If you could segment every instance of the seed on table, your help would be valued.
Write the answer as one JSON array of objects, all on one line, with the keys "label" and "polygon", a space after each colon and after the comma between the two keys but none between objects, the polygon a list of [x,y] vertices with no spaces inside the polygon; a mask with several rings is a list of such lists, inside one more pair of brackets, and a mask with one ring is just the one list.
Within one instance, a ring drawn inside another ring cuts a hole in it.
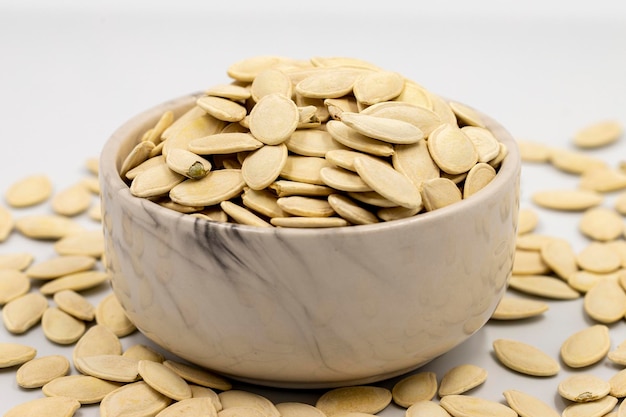
[{"label": "seed on table", "polygon": [[36,356],[37,352],[35,348],[22,344],[12,343],[0,343],[0,368],[7,368],[18,365],[21,365],[31,360]]},{"label": "seed on table", "polygon": [[550,161],[552,149],[550,147],[543,143],[531,140],[523,139],[517,139],[517,144],[519,149],[520,155],[522,162],[542,163],[546,163]]},{"label": "seed on table", "polygon": [[509,287],[515,290],[528,294],[550,299],[566,300],[575,299],[580,297],[580,293],[575,290],[562,280],[551,276],[541,275],[522,275],[520,276],[512,276],[509,281]]},{"label": "seed on table", "polygon": [[152,348],[148,346],[140,344],[130,345],[123,353],[122,356],[125,357],[138,360],[150,360],[162,363],[165,359],[162,354],[158,352]]},{"label": "seed on table", "polygon": [[605,146],[615,142],[623,135],[623,128],[621,124],[614,120],[607,120],[605,121],[597,122],[584,127],[577,131],[574,136],[573,141],[574,145],[580,148],[595,148]]},{"label": "seed on table", "polygon": [[84,357],[100,355],[122,355],[122,346],[118,337],[110,330],[104,326],[100,325],[94,325],[88,329],[82,337],[77,342],[73,350],[72,357],[74,365],[78,371],[82,372],[80,367],[77,363],[77,360]]},{"label": "seed on table", "polygon": [[77,292],[93,288],[109,280],[109,276],[106,272],[95,270],[90,270],[71,274],[60,277],[47,282],[39,288],[40,293],[46,295],[52,295],[63,290],[73,290]]},{"label": "seed on table", "polygon": [[626,369],[622,369],[611,377],[608,382],[610,386],[610,390],[609,394],[614,397],[621,398],[626,397]]},{"label": "seed on table", "polygon": [[429,151],[433,159],[442,171],[451,174],[460,174],[469,171],[478,161],[478,154],[472,142],[469,138],[459,127],[448,124],[443,124],[431,133],[427,141]]},{"label": "seed on table", "polygon": [[577,256],[573,248],[569,242],[563,239],[553,238],[547,241],[540,249],[540,255],[542,260],[557,276],[566,281],[568,281],[570,277],[578,271],[578,267]]},{"label": "seed on table", "polygon": [[100,404],[100,417],[131,416],[154,416],[163,410],[172,403],[172,400],[156,391],[143,381],[139,381],[130,384],[124,385],[106,395],[102,400]]},{"label": "seed on table", "polygon": [[614,202],[614,207],[617,212],[622,215],[626,215],[626,192],[621,192],[616,198]]},{"label": "seed on table", "polygon": [[43,280],[48,280],[75,273],[86,271],[92,269],[96,264],[96,259],[90,256],[80,255],[62,255],[35,264],[28,268],[25,272],[31,278]]},{"label": "seed on table", "polygon": [[34,259],[34,257],[32,254],[25,252],[18,252],[12,253],[0,254],[0,270],[6,269],[10,269],[22,271],[26,269],[30,265]]},{"label": "seed on table", "polygon": [[604,280],[610,280],[614,279],[617,280],[618,276],[616,273],[606,274],[599,274],[582,270],[575,273],[571,275],[567,281],[567,284],[573,289],[583,294],[585,294],[592,288],[600,282]]},{"label": "seed on table", "polygon": [[315,407],[309,404],[298,402],[283,402],[275,404],[276,408],[279,412],[282,417],[326,417],[322,411]]},{"label": "seed on table", "polygon": [[191,417],[197,416],[210,417],[217,417],[217,411],[210,398],[190,398],[173,403],[157,414],[157,417],[182,417],[186,416]]},{"label": "seed on table", "polygon": [[579,188],[604,193],[619,191],[626,189],[626,173],[614,168],[604,167],[605,168],[588,169],[580,176]]},{"label": "seed on table", "polygon": [[87,178],[82,178],[78,184],[86,189],[92,194],[97,196],[101,193],[99,178],[97,177],[85,177]]},{"label": "seed on table", "polygon": [[542,207],[556,210],[571,211],[583,211],[601,204],[604,199],[602,195],[595,191],[578,189],[579,190],[562,190],[555,189],[536,192],[531,197],[534,203]]},{"label": "seed on table", "polygon": [[[515,244],[516,249],[520,250],[537,251],[541,251],[544,246],[545,245],[556,237],[534,233],[530,232],[517,236]],[[575,253],[574,256],[575,259]],[[544,260],[545,263],[545,257]]]},{"label": "seed on table", "polygon": [[541,314],[547,311],[549,308],[548,304],[543,302],[529,299],[508,297],[504,296],[500,301],[490,319],[501,320],[518,320],[533,317]]},{"label": "seed on table", "polygon": [[434,397],[437,392],[437,378],[435,373],[431,372],[420,372],[403,378],[395,384],[392,389],[392,398],[395,403],[400,406],[406,408],[419,401],[430,400]]},{"label": "seed on table", "polygon": [[415,403],[406,410],[405,415],[407,417],[450,417],[450,414],[443,408],[438,404],[432,401],[420,401]]},{"label": "seed on table", "polygon": [[543,401],[529,394],[516,390],[506,390],[503,394],[509,407],[510,407],[521,416],[528,417],[560,417],[559,413]]},{"label": "seed on table", "polygon": [[55,379],[66,375],[70,370],[70,363],[66,357],[59,355],[51,355],[33,359],[21,365],[16,374],[16,381],[19,386],[26,389],[39,388],[51,381]]},{"label": "seed on table", "polygon": [[456,102],[452,101],[448,103],[450,107],[456,116],[460,123],[465,125],[485,128],[484,122],[479,114],[473,109],[463,104]]},{"label": "seed on table", "polygon": [[552,376],[557,374],[560,370],[560,366],[557,361],[536,347],[520,341],[505,339],[498,339],[493,342],[493,346],[496,356],[501,363],[507,367],[523,374],[535,376]]},{"label": "seed on table", "polygon": [[579,229],[584,235],[594,240],[603,241],[612,241],[623,235],[625,228],[623,218],[616,210],[605,207],[596,207],[586,211],[582,216],[579,223]]},{"label": "seed on table", "polygon": [[31,287],[30,280],[27,275],[16,269],[0,269],[0,306],[1,306],[28,293]]},{"label": "seed on table", "polygon": [[615,408],[618,402],[617,398],[611,396],[607,396],[599,400],[583,403],[575,403],[567,406],[562,413],[562,417],[602,417]]},{"label": "seed on table", "polygon": [[21,179],[9,186],[5,193],[5,199],[9,206],[16,208],[30,207],[41,203],[45,201],[51,196],[53,188],[52,184],[48,176],[43,174],[34,174]]},{"label": "seed on table", "polygon": [[255,409],[261,412],[262,415],[266,417],[280,417],[280,414],[275,405],[267,398],[258,394],[240,390],[230,390],[219,393],[218,395],[224,411],[235,407],[243,407]]},{"label": "seed on table", "polygon": [[13,407],[3,417],[30,417],[34,416],[43,417],[72,417],[80,407],[81,403],[69,397],[45,397],[28,401]]},{"label": "seed on table", "polygon": [[438,391],[439,396],[442,397],[449,395],[462,394],[482,384],[486,381],[488,372],[485,369],[475,365],[469,364],[464,364],[453,367],[445,373],[441,381]]},{"label": "seed on table", "polygon": [[533,232],[537,226],[539,219],[537,214],[534,209],[526,208],[522,208],[519,211],[518,224],[518,228],[517,232],[519,236],[527,233]]},{"label": "seed on table", "polygon": [[84,227],[75,221],[67,217],[58,215],[49,215],[43,214],[41,215],[30,215],[17,219],[15,223],[15,229],[23,235],[32,239],[45,240],[56,240],[74,233],[85,231]]},{"label": "seed on table", "polygon": [[586,328],[576,332],[567,338],[563,343],[560,350],[561,358],[565,364],[572,368],[580,368],[592,365],[603,359],[609,351],[611,343],[610,339],[609,330],[606,325],[598,324]]},{"label": "seed on table", "polygon": [[618,282],[613,280],[606,279],[601,281],[587,291],[584,297],[584,310],[591,318],[598,322],[607,324],[619,321],[625,317],[626,313],[626,294]]},{"label": "seed on table", "polygon": [[397,144],[411,144],[416,143],[424,138],[424,133],[416,126],[410,123],[400,120],[373,116],[361,113],[343,112],[341,118],[342,122],[362,135],[388,143]]},{"label": "seed on table", "polygon": [[276,145],[266,145],[254,151],[248,155],[242,163],[241,174],[247,186],[254,190],[261,190],[266,188],[278,178],[287,162],[288,154],[287,146],[283,143]]},{"label": "seed on table", "polygon": [[48,301],[44,296],[38,293],[32,292],[16,298],[4,305],[2,312],[2,316],[4,324],[7,330],[15,334],[22,334],[40,322],[41,318],[48,307]]},{"label": "seed on table", "polygon": [[97,323],[110,329],[116,336],[121,337],[127,336],[136,330],[135,326],[128,318],[125,311],[118,300],[114,293],[111,293],[100,301],[96,308],[95,317]]},{"label": "seed on table", "polygon": [[10,234],[13,230],[14,226],[14,222],[13,217],[10,211],[4,207],[5,206],[0,205],[0,243],[5,241]]},{"label": "seed on table", "polygon": [[232,387],[231,383],[227,380],[220,376],[200,368],[175,361],[171,360],[167,360],[162,363],[171,369],[188,382],[205,387],[226,391],[231,389]]},{"label": "seed on table", "polygon": [[619,269],[621,265],[621,257],[605,243],[593,241],[578,253],[576,260],[581,269],[591,272],[602,274],[610,273]]},{"label": "seed on table", "polygon": [[440,405],[453,416],[458,417],[464,416],[481,417],[488,417],[492,416],[505,417],[517,417],[517,413],[512,409],[498,402],[488,400],[477,397],[462,395],[448,395],[440,399]]},{"label": "seed on table", "polygon": [[272,225],[247,209],[229,201],[224,201],[220,203],[220,206],[225,213],[238,224],[248,225],[260,227],[272,227]]},{"label": "seed on table", "polygon": [[93,175],[98,176],[99,174],[99,158],[97,157],[89,157],[84,161],[85,166],[89,172]]},{"label": "seed on table", "polygon": [[342,122],[335,120],[330,120],[326,125],[327,130],[336,141],[351,149],[376,156],[391,156],[394,152],[394,148],[393,144],[371,138],[362,134],[351,128]]},{"label": "seed on table", "polygon": [[512,271],[514,275],[536,275],[547,274],[552,271],[549,265],[545,262],[543,257],[539,251],[523,250],[516,249],[515,252]]},{"label": "seed on table", "polygon": [[626,241],[624,240],[614,240],[616,241],[606,242],[606,246],[613,250],[616,254],[617,253],[621,260],[621,266],[622,268],[626,268]]},{"label": "seed on table", "polygon": [[54,245],[54,249],[57,254],[63,256],[89,256],[95,258],[100,258],[104,252],[104,237],[101,230],[89,230],[70,235],[60,239]]},{"label": "seed on table", "polygon": [[75,343],[84,333],[86,329],[86,326],[84,322],[75,318],[67,313],[56,307],[50,307],[43,313],[42,320],[42,329],[47,339],[57,344],[66,345]]},{"label": "seed on table", "polygon": [[191,398],[191,390],[186,381],[171,369],[161,363],[145,360],[140,360],[138,364],[138,370],[139,374],[147,384],[155,390],[173,400],[180,401]]},{"label": "seed on table", "polygon": [[212,96],[205,96],[197,99],[196,104],[210,115],[216,118],[216,119],[228,122],[239,122],[247,115],[247,111],[245,107],[238,103],[229,99]]},{"label": "seed on table", "polygon": [[561,381],[558,386],[558,393],[564,398],[576,402],[586,402],[595,401],[609,395],[611,388],[610,383],[594,375],[585,373],[586,374],[581,374],[573,375]]},{"label": "seed on table", "polygon": [[328,417],[348,412],[354,412],[375,414],[386,408],[390,403],[392,399],[392,393],[387,388],[372,386],[351,386],[346,387],[331,389],[318,398],[315,406],[323,411]]},{"label": "seed on table", "polygon": [[550,163],[556,168],[567,173],[579,175],[588,170],[593,170],[606,167],[606,162],[600,159],[581,152],[555,148],[551,150],[550,159]]},{"label": "seed on table", "polygon": [[245,183],[240,170],[234,169],[222,169],[210,172],[204,178],[197,180],[188,179],[177,185],[170,191],[169,195],[172,200],[178,204],[194,206],[211,206],[230,199],[240,194],[243,190]]},{"label": "seed on table", "polygon": [[191,179],[199,179],[204,177],[211,169],[211,163],[207,160],[199,156],[194,153],[184,149],[172,149],[168,154],[166,161],[167,166],[172,171]]}]

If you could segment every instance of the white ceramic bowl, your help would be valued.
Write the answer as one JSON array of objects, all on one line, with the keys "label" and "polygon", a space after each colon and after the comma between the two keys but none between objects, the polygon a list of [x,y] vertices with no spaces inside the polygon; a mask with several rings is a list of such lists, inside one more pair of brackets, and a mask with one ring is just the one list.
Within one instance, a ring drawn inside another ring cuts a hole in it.
[{"label": "white ceramic bowl", "polygon": [[402,220],[371,225],[323,229],[264,228],[206,221],[166,209],[148,200],[133,197],[117,173],[122,161],[143,133],[169,108],[179,115],[196,101],[192,95],[161,104],[131,119],[116,131],[102,150],[100,166],[107,267],[111,275],[113,290],[140,331],[165,349],[189,361],[239,380],[273,386],[311,388],[370,383],[411,371],[463,342],[486,323],[504,292],[512,267],[518,213],[520,158],[514,139],[499,125],[485,116],[489,128],[510,149],[495,179],[483,190],[460,203]]}]

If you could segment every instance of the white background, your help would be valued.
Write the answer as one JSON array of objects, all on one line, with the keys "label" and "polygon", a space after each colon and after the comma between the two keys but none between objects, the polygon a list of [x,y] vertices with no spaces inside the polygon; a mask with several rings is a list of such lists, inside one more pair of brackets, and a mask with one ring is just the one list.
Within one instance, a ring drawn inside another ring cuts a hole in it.
[{"label": "white background", "polygon": [[[364,59],[390,70],[399,71],[433,91],[471,105],[495,117],[517,137],[570,148],[573,132],[589,123],[612,118],[626,125],[626,3],[621,1],[444,1],[435,2],[293,1],[181,2],[161,1],[14,1],[0,1],[0,192],[26,174],[49,173],[57,191],[87,175],[83,161],[98,154],[107,137],[129,117],[162,101],[227,81],[226,68],[235,61],[254,55],[281,55],[304,59],[313,56],[350,56]],[[550,310],[539,318],[516,323],[490,323],[462,345],[424,367],[440,376],[453,366],[469,362],[489,369],[488,381],[470,394],[503,403],[502,390],[518,389],[538,397],[560,411],[568,404],[556,394],[557,383],[572,373],[589,372],[607,379],[620,369],[606,361],[578,372],[565,368],[556,377],[534,378],[517,374],[502,367],[494,357],[491,346],[493,339],[507,337],[533,344],[557,359],[561,343],[573,332],[593,323],[584,316],[581,300],[550,302]],[[522,175],[522,207],[533,207],[529,199],[534,191],[555,187],[575,188],[578,179],[545,166],[525,164]],[[578,252],[588,243],[577,230],[578,213],[566,215],[537,209],[541,219],[537,232],[569,238]],[[21,389],[15,384],[14,368],[0,371],[0,415],[18,403],[42,396],[41,392]],[[0,342],[17,342],[36,346],[40,356],[55,353],[70,355],[72,349],[47,342],[38,326],[22,336],[11,335],[0,325]],[[0,254],[30,250],[39,262],[54,255],[50,244],[27,241],[15,233],[0,246]],[[313,402],[320,393],[257,389],[277,402],[286,399]],[[626,138],[616,145],[591,152],[614,165],[626,159]],[[626,324],[622,321],[611,326],[612,346],[626,340]],[[49,211],[47,204],[36,208],[14,212],[15,217]],[[81,407],[76,416],[98,416],[98,407]],[[87,294],[94,303],[109,292],[106,287]],[[147,342],[139,333],[124,339],[124,345]],[[402,409],[392,406],[381,413],[387,416],[403,416]],[[77,220],[94,229],[99,226],[83,216]],[[614,195],[608,195],[604,205],[610,206]]]}]

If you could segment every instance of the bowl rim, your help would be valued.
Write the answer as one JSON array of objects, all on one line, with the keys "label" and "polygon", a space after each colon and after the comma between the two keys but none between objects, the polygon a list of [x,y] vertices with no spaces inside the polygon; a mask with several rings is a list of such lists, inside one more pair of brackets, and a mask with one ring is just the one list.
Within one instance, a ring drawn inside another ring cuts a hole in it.
[{"label": "bowl rim", "polygon": [[[495,178],[475,194],[451,205],[427,212],[423,212],[406,218],[372,224],[319,228],[275,227],[270,228],[227,222],[221,222],[198,218],[163,207],[150,200],[133,196],[130,192],[130,188],[120,177],[116,160],[121,146],[131,139],[127,136],[148,120],[156,121],[166,110],[183,109],[187,104],[190,108],[201,93],[196,92],[163,102],[133,116],[116,129],[104,144],[99,158],[100,164],[101,182],[111,181],[113,188],[121,192],[115,192],[116,197],[126,199],[131,203],[141,203],[142,207],[157,216],[194,226],[198,222],[205,222],[211,227],[248,234],[278,234],[288,236],[326,236],[376,233],[383,230],[389,231],[430,222],[443,221],[452,216],[462,215],[465,209],[481,204],[502,187],[516,186],[521,168],[520,152],[516,141],[501,124],[489,116],[469,106],[480,114],[486,126],[507,148],[508,152],[501,163]],[[141,135],[133,135],[132,140],[138,140]]]}]

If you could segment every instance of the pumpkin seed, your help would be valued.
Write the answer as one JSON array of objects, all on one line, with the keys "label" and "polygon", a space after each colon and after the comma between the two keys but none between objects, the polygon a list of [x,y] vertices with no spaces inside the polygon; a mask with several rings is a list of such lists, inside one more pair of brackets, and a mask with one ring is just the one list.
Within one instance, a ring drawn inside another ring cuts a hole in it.
[{"label": "pumpkin seed", "polygon": [[576,332],[567,338],[563,343],[560,351],[563,362],[570,367],[575,368],[580,368],[592,365],[603,359],[609,351],[610,347],[610,340],[608,326],[597,324]]},{"label": "pumpkin seed", "polygon": [[570,287],[567,283],[560,279],[549,276],[539,275],[528,275],[526,276],[512,276],[509,281],[509,287],[518,291],[533,295],[551,299],[563,299],[561,300],[575,299],[580,297],[580,293]]},{"label": "pumpkin seed", "polygon": [[83,226],[71,219],[64,216],[56,215],[47,215],[29,215],[16,220],[15,225],[15,229],[28,238],[44,240],[56,240],[84,230]]},{"label": "pumpkin seed", "polygon": [[614,397],[621,398],[626,397],[626,369],[622,369],[611,377],[608,382],[610,386],[610,390],[609,394]]},{"label": "pumpkin seed", "polygon": [[97,323],[110,329],[117,337],[123,337],[130,334],[136,330],[135,326],[128,318],[125,311],[120,303],[114,293],[111,293],[99,302],[95,312],[95,318]]},{"label": "pumpkin seed", "polygon": [[320,170],[320,176],[325,184],[337,190],[352,192],[361,192],[372,191],[372,188],[366,183],[356,174],[343,168],[335,167],[325,167]]},{"label": "pumpkin seed", "polygon": [[283,402],[275,405],[277,409],[282,417],[325,417],[325,415],[322,411],[315,407],[309,404],[297,402]]},{"label": "pumpkin seed", "polygon": [[558,393],[564,398],[576,402],[585,402],[596,401],[609,395],[611,388],[610,383],[600,378],[590,374],[581,374],[577,375],[573,375],[560,382],[558,386]]},{"label": "pumpkin seed", "polygon": [[28,293],[31,286],[29,278],[19,270],[12,269],[0,270],[0,305],[3,305]]},{"label": "pumpkin seed", "polygon": [[4,305],[2,311],[3,321],[7,330],[15,334],[22,334],[37,324],[40,320],[48,306],[48,301],[44,296],[38,293],[31,292],[16,298]]},{"label": "pumpkin seed", "polygon": [[295,89],[296,93],[305,97],[325,99],[328,98],[339,98],[347,95],[352,92],[353,86],[357,78],[362,71],[350,69],[343,69],[339,70],[323,70],[307,77],[297,83]]},{"label": "pumpkin seed", "polygon": [[172,200],[179,204],[193,206],[208,206],[215,205],[223,201],[228,200],[240,194],[245,186],[245,182],[242,176],[241,170],[235,169],[224,169],[209,172],[204,178],[197,180],[187,180],[177,185],[170,191],[169,195]]},{"label": "pumpkin seed", "polygon": [[5,200],[11,207],[20,208],[33,206],[41,203],[45,201],[51,196],[53,189],[52,184],[48,176],[43,174],[36,174],[28,176],[17,181],[9,186],[5,193]]},{"label": "pumpkin seed", "polygon": [[405,81],[404,77],[397,73],[388,71],[373,71],[367,73],[356,79],[353,86],[354,94],[358,102],[369,106],[374,104],[391,100],[399,96],[403,90],[405,85]]},{"label": "pumpkin seed", "polygon": [[64,256],[58,256],[45,261],[40,262],[28,268],[25,272],[31,278],[43,280],[48,280],[75,273],[86,271],[92,269],[96,264],[96,259],[90,256],[78,255],[68,255]]},{"label": "pumpkin seed", "polygon": [[184,149],[172,149],[168,154],[166,161],[167,166],[172,171],[191,179],[199,179],[204,177],[211,169],[211,163],[205,159],[199,156],[194,153]]},{"label": "pumpkin seed", "polygon": [[76,359],[77,368],[80,368],[82,373],[104,380],[124,383],[133,382],[138,379],[138,366],[139,360],[125,356],[108,354],[82,357]]},{"label": "pumpkin seed", "polygon": [[223,391],[231,390],[232,386],[230,382],[223,378],[206,370],[182,363],[170,360],[167,360],[162,363],[171,369],[184,379],[189,382],[205,387],[216,389]]},{"label": "pumpkin seed", "polygon": [[3,417],[29,417],[33,416],[44,417],[72,417],[80,407],[80,402],[68,397],[45,397],[28,401],[11,408]]},{"label": "pumpkin seed", "polygon": [[618,254],[603,242],[592,242],[579,252],[576,259],[579,266],[583,269],[587,271],[602,274],[613,272],[620,268],[621,264],[621,258]]},{"label": "pumpkin seed", "polygon": [[517,144],[519,149],[521,160],[524,162],[541,163],[545,163],[550,161],[551,156],[552,148],[548,146],[543,143],[531,140],[523,139],[517,139]]},{"label": "pumpkin seed", "polygon": [[305,228],[341,227],[349,224],[345,219],[338,217],[306,217],[292,216],[294,217],[272,218],[270,222],[273,226],[280,227]]},{"label": "pumpkin seed", "polygon": [[556,210],[571,211],[583,211],[596,206],[602,203],[603,199],[602,195],[594,191],[588,190],[561,190],[555,189],[536,192],[531,197],[534,203],[542,207]]},{"label": "pumpkin seed", "polygon": [[217,412],[210,398],[188,398],[174,403],[158,413],[156,417],[193,417],[198,416],[217,417]]},{"label": "pumpkin seed", "polygon": [[224,201],[220,203],[220,206],[225,213],[237,223],[246,225],[250,225],[260,227],[271,227],[272,225],[264,220],[245,208],[238,205],[229,201]]},{"label": "pumpkin seed", "polygon": [[443,177],[439,178],[435,178],[422,181],[420,188],[424,206],[427,211],[431,211],[451,205],[462,200],[462,194],[454,182],[446,178]]},{"label": "pumpkin seed", "polygon": [[374,158],[366,157],[359,157],[355,159],[355,167],[358,174],[372,189],[385,198],[396,203],[400,206],[408,208],[420,208],[422,205],[422,198],[418,189],[407,177],[397,171],[390,165]]},{"label": "pumpkin seed", "polygon": [[510,408],[500,403],[476,397],[461,395],[447,395],[440,400],[440,405],[454,417],[513,417],[517,417],[517,413]]},{"label": "pumpkin seed", "polygon": [[351,386],[332,389],[324,393],[318,399],[315,406],[321,410],[328,416],[332,416],[348,412],[356,412],[374,414],[379,412],[389,405],[392,399],[392,392],[385,388],[374,386]]},{"label": "pumpkin seed", "polygon": [[604,193],[612,192],[626,189],[626,173],[614,168],[604,167],[602,168],[588,169],[580,176],[579,188]]},{"label": "pumpkin seed", "polygon": [[[198,108],[202,113],[199,117],[194,114],[194,118],[184,122],[170,133],[166,130],[163,135],[168,134],[167,139],[163,143],[162,154],[166,157],[172,149],[189,149],[189,144],[196,139],[212,135],[222,131],[228,122],[222,121],[208,114],[202,109]],[[175,128],[175,123],[169,128]]]},{"label": "pumpkin seed", "polygon": [[14,343],[8,343],[4,342],[0,344],[0,368],[7,368],[18,365],[21,365],[31,360],[36,356],[37,352],[35,348],[26,345]]},{"label": "pumpkin seed", "polygon": [[264,96],[275,93],[280,94],[288,98],[292,98],[292,83],[289,77],[282,71],[278,69],[270,68],[257,74],[250,86],[250,93],[252,98],[255,102],[259,102]]},{"label": "pumpkin seed", "polygon": [[104,252],[104,237],[101,230],[89,230],[76,233],[62,238],[54,243],[54,249],[56,253],[62,256],[87,256],[95,258],[100,258]]},{"label": "pumpkin seed", "polygon": [[469,364],[463,364],[454,367],[445,373],[441,381],[438,391],[439,396],[442,397],[449,395],[462,394],[484,383],[487,378],[487,372],[485,369],[475,365]]},{"label": "pumpkin seed", "polygon": [[171,369],[161,363],[147,360],[140,360],[138,363],[138,370],[139,374],[147,384],[155,390],[169,398],[179,401],[186,399],[191,398],[191,390],[186,381]]},{"label": "pumpkin seed", "polygon": [[196,102],[196,104],[210,115],[216,118],[216,119],[228,122],[239,122],[247,115],[247,111],[245,107],[234,101],[224,98],[212,96],[206,96],[204,97],[200,97]]},{"label": "pumpkin seed", "polygon": [[490,319],[501,320],[516,320],[534,317],[543,313],[549,309],[549,305],[541,301],[531,300],[529,299],[508,297],[504,296],[500,301]]},{"label": "pumpkin seed", "polygon": [[496,175],[495,169],[490,164],[479,162],[468,171],[463,188],[463,198],[467,198],[479,191],[492,181]]},{"label": "pumpkin seed", "polygon": [[149,159],[151,153],[155,147],[155,143],[151,141],[141,141],[133,147],[133,148],[123,161],[120,170],[120,175],[125,176],[132,169],[138,166],[144,162]]},{"label": "pumpkin seed", "polygon": [[496,158],[500,150],[499,142],[493,134],[492,132],[485,128],[473,126],[466,126],[460,129],[469,138],[478,154],[478,163],[486,163]]},{"label": "pumpkin seed", "polygon": [[562,417],[602,417],[613,409],[617,403],[617,399],[611,396],[607,396],[599,400],[585,403],[575,403],[568,406],[563,410]]},{"label": "pumpkin seed", "polygon": [[392,162],[394,169],[400,172],[410,179],[416,187],[420,187],[421,183],[426,180],[437,178],[441,175],[439,168],[435,163],[430,155],[426,141],[420,141],[414,144],[404,145],[396,145],[394,154],[392,156]]},{"label": "pumpkin seed", "polygon": [[70,363],[64,356],[58,355],[50,355],[32,359],[20,366],[16,374],[16,381],[19,386],[27,389],[40,388],[49,382],[57,378],[67,375],[70,369]]},{"label": "pumpkin seed", "polygon": [[523,374],[535,376],[552,376],[557,374],[561,370],[558,362],[539,349],[531,345],[518,341],[506,339],[498,339],[493,342],[493,346],[496,356],[501,363],[507,367]]},{"label": "pumpkin seed", "polygon": [[338,194],[332,194],[328,196],[328,202],[333,210],[340,216],[352,224],[366,224],[377,223],[378,221],[377,217],[369,211],[360,206],[348,197]]},{"label": "pumpkin seed", "polygon": [[568,281],[570,277],[578,271],[577,255],[569,242],[563,239],[557,239],[553,238],[546,241],[544,245],[540,249],[540,255],[541,259],[549,268],[552,271],[563,280]]},{"label": "pumpkin seed", "polygon": [[0,254],[0,270],[7,269],[11,269],[21,271],[25,270],[32,262],[34,258],[32,254],[24,252],[18,252],[16,253]]},{"label": "pumpkin seed", "polygon": [[392,389],[392,398],[394,402],[402,407],[408,408],[413,404],[419,401],[430,400],[434,397],[437,392],[437,378],[435,373],[431,372],[420,372],[403,378],[395,384]]},{"label": "pumpkin seed", "polygon": [[44,312],[42,318],[42,328],[46,338],[51,341],[62,345],[73,344],[84,334],[86,327],[84,322],[77,319],[58,308],[54,307],[50,307]]},{"label": "pumpkin seed", "polygon": [[253,393],[240,390],[230,390],[219,393],[218,396],[223,407],[223,410],[227,410],[234,407],[246,407],[255,409],[261,412],[264,417],[280,417],[280,413],[272,402],[266,398],[258,394]]},{"label": "pumpkin seed", "polygon": [[295,103],[291,99],[279,94],[270,94],[265,96],[255,105],[250,113],[250,131],[256,139],[268,145],[277,145],[287,140],[296,129],[299,118],[298,109]]},{"label": "pumpkin seed", "polygon": [[581,218],[579,225],[580,231],[585,235],[594,240],[603,241],[611,241],[616,239],[624,233],[624,222],[619,213],[612,209],[604,207],[595,207],[586,211]]},{"label": "pumpkin seed", "polygon": [[606,163],[602,160],[580,152],[561,149],[552,149],[550,156],[550,161],[553,166],[562,171],[568,173],[580,175],[587,170],[593,170],[606,167]]},{"label": "pumpkin seed", "polygon": [[0,243],[5,241],[13,230],[14,226],[14,221],[11,212],[0,204]]},{"label": "pumpkin seed", "polygon": [[250,89],[238,85],[232,84],[219,84],[211,87],[204,92],[208,96],[220,97],[225,98],[236,101],[246,100],[251,97]]},{"label": "pumpkin seed", "polygon": [[148,141],[153,142],[155,145],[161,142],[163,133],[174,121],[174,113],[171,111],[165,111],[161,116],[155,125],[150,131],[150,135],[147,136],[145,140]]},{"label": "pumpkin seed", "polygon": [[526,393],[516,390],[507,390],[503,393],[508,405],[521,416],[528,417],[559,417],[560,415],[551,407],[537,398]]},{"label": "pumpkin seed", "polygon": [[555,237],[533,233],[526,233],[521,235],[517,236],[516,243],[516,249],[522,250],[533,251],[541,251],[544,245]]},{"label": "pumpkin seed", "polygon": [[415,403],[406,410],[405,415],[407,417],[450,417],[450,414],[446,410],[436,403],[431,401],[420,401]]},{"label": "pumpkin seed", "polygon": [[452,101],[448,103],[450,107],[456,116],[457,120],[459,120],[460,124],[485,128],[484,122],[478,113],[473,109],[463,104],[456,102]]},{"label": "pumpkin seed", "polygon": [[211,401],[214,407],[219,413],[223,408],[220,401],[217,393],[209,388],[191,384],[190,386],[192,393],[192,398],[209,398]]},{"label": "pumpkin seed", "polygon": [[394,152],[393,144],[371,138],[358,132],[354,129],[339,121],[335,120],[331,120],[325,125],[329,134],[338,142],[351,149],[373,155],[378,156],[391,156]]},{"label": "pumpkin seed", "polygon": [[248,155],[242,164],[241,173],[246,184],[253,190],[261,190],[266,188],[277,179],[287,162],[288,153],[288,149],[286,145],[282,143],[274,146],[268,145],[264,146]]},{"label": "pumpkin seed", "polygon": [[[397,101],[423,107],[436,113],[440,118],[444,116],[442,120],[449,121],[453,118],[455,123],[456,121],[454,114],[445,101],[438,96],[430,94],[424,87],[413,81],[405,78],[405,83],[403,91],[393,101]],[[446,108],[442,109],[440,104],[444,104]]]},{"label": "pumpkin seed", "polygon": [[78,359],[91,356],[104,355],[122,355],[122,347],[119,338],[110,330],[104,326],[96,324],[88,329],[78,341],[74,348],[72,356],[74,365],[78,371],[82,372]]},{"label": "pumpkin seed", "polygon": [[608,145],[618,140],[622,136],[623,132],[622,126],[619,122],[612,120],[608,120],[599,122],[586,126],[575,133],[573,140],[573,143],[580,148],[595,148]]},{"label": "pumpkin seed", "polygon": [[450,174],[460,174],[469,171],[478,161],[478,154],[472,142],[466,134],[458,127],[448,124],[443,124],[431,133],[427,141],[430,154],[433,159],[440,169]]},{"label": "pumpkin seed", "polygon": [[136,344],[129,347],[123,352],[122,356],[125,357],[138,360],[150,360],[161,363],[165,360],[162,354],[161,354],[152,348],[141,344]]},{"label": "pumpkin seed", "polygon": [[185,176],[171,170],[166,163],[164,163],[147,169],[139,173],[132,181],[130,188],[130,192],[135,196],[145,198],[165,195],[177,185],[185,180]]},{"label": "pumpkin seed", "polygon": [[584,310],[591,318],[598,322],[607,324],[616,322],[624,318],[626,314],[626,294],[618,282],[611,280],[602,280],[588,290],[584,297]]},{"label": "pumpkin seed", "polygon": [[59,291],[68,290],[80,291],[93,288],[109,280],[109,275],[104,271],[90,270],[92,271],[87,271],[70,274],[47,282],[38,289],[43,295],[52,295]]},{"label": "pumpkin seed", "polygon": [[385,142],[395,144],[411,144],[416,143],[424,138],[424,134],[418,127],[413,124],[400,120],[374,116],[361,113],[343,112],[341,118],[342,122],[362,135]]},{"label": "pumpkin seed", "polygon": [[156,391],[143,381],[137,382],[125,385],[111,392],[104,397],[100,404],[100,417],[127,416],[152,416],[156,415],[170,405],[172,400]]},{"label": "pumpkin seed", "polygon": [[397,101],[386,101],[377,103],[366,108],[361,113],[367,115],[404,121],[413,124],[422,131],[426,139],[438,126],[442,124],[441,120],[438,115],[429,109],[424,107]]},{"label": "pumpkin seed", "polygon": [[70,375],[57,378],[49,382],[42,387],[43,393],[49,397],[66,397],[74,399],[82,404],[92,404],[99,403],[108,394],[120,388],[120,384],[109,381],[105,381],[100,379],[85,375]]}]

